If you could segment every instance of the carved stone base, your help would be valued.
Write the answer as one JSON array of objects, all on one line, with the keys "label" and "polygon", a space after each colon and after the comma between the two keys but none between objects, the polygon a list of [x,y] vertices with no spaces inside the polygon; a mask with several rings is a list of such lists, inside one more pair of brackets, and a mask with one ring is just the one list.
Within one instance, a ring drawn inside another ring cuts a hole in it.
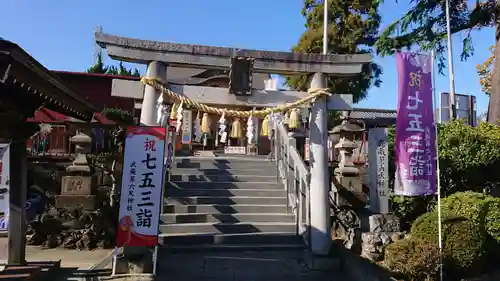
[{"label": "carved stone base", "polygon": [[94,195],[59,195],[61,196],[57,196],[55,200],[55,204],[56,208],[66,208],[71,209],[77,207],[81,207],[85,210],[93,210],[97,207],[97,203],[96,198]]},{"label": "carved stone base", "polygon": [[93,193],[92,186],[95,186],[95,180],[92,176],[75,175],[67,176],[63,176],[61,182],[61,194],[66,196],[79,195],[89,195]]}]

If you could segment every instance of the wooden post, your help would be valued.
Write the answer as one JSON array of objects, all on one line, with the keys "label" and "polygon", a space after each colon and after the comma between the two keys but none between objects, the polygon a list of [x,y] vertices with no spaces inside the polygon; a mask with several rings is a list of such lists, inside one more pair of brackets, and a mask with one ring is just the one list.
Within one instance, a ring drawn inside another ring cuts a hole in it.
[{"label": "wooden post", "polygon": [[9,209],[8,242],[8,265],[23,265],[26,263],[25,256],[25,250],[26,238],[25,234],[26,230],[26,212],[25,208],[27,196],[27,162],[26,139],[21,139],[11,142],[10,147],[10,165],[9,169],[10,173],[9,178],[10,183],[9,194]]}]

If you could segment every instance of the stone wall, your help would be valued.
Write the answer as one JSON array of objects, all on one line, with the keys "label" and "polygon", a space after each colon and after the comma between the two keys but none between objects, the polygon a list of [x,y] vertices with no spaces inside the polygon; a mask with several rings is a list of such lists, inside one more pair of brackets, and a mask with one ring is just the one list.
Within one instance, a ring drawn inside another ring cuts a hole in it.
[{"label": "stone wall", "polygon": [[332,256],[338,258],[340,261],[340,268],[342,272],[342,276],[344,276],[345,280],[356,281],[398,281],[391,277],[391,273],[377,264],[359,256],[356,252],[346,249],[343,245],[339,243],[335,243],[332,247]]},{"label": "stone wall", "polygon": [[404,237],[404,233],[400,232],[400,226],[399,219],[393,215],[385,215],[378,214],[369,216],[368,220],[369,228],[368,232],[361,233],[361,255],[352,250],[346,249],[344,245],[339,243],[333,245],[332,254],[341,260],[341,268],[345,276],[349,277],[349,280],[358,281],[395,281],[396,279],[392,278],[391,273],[384,268],[378,265],[377,262],[383,260],[383,255],[384,247],[389,244]]},{"label": "stone wall", "polygon": [[379,261],[383,259],[384,252],[384,247],[395,241],[400,240],[404,237],[404,233],[400,231],[400,220],[394,215],[386,215],[378,214],[369,216],[369,232],[361,233],[361,257],[365,258],[373,262]]}]

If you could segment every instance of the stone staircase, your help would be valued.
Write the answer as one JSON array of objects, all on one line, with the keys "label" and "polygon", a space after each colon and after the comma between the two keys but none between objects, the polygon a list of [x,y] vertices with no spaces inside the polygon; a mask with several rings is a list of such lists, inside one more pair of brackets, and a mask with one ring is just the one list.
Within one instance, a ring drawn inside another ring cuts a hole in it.
[{"label": "stone staircase", "polygon": [[286,192],[281,184],[277,183],[276,168],[275,164],[264,158],[241,156],[231,157],[178,157],[174,164],[170,180],[167,186],[164,212],[161,217],[160,232],[160,241],[166,248],[177,249],[245,249],[249,250],[262,249],[298,249],[303,247],[300,236],[296,235],[296,222],[291,210],[286,208]]}]

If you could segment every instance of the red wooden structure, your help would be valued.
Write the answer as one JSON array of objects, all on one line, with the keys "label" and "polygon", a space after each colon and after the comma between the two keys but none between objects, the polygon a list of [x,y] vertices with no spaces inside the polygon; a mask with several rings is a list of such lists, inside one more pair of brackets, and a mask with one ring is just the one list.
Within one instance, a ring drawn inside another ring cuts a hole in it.
[{"label": "red wooden structure", "polygon": [[[37,133],[31,137],[27,144],[28,150],[32,156],[65,157],[69,156],[73,151],[69,139],[76,134],[77,127],[85,125],[79,120],[43,107],[42,107],[34,113],[34,118],[30,118],[26,121],[51,125],[50,131]],[[113,75],[85,73],[58,71],[53,71],[56,75],[78,95],[88,100],[100,110],[107,108],[117,108],[134,113],[134,100],[125,98],[115,97],[111,95],[113,79],[138,80],[141,78],[135,77],[128,77]],[[108,145],[110,140],[105,138],[108,135],[104,133],[110,126],[114,126],[114,122],[107,119],[100,113],[96,111],[91,127],[86,126],[93,134],[93,150],[99,150],[103,149]]]}]

